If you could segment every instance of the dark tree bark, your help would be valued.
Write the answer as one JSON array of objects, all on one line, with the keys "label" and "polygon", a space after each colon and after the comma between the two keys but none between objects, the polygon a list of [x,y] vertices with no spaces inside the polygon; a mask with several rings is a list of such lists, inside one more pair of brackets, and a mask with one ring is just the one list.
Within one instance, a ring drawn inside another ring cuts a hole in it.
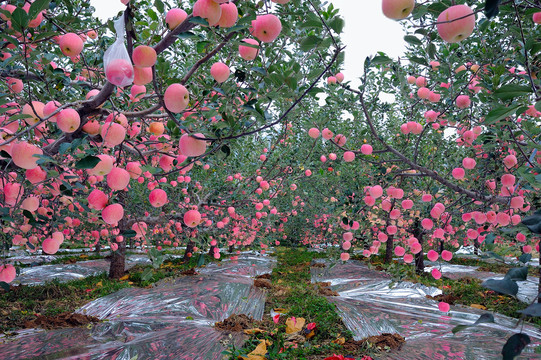
[{"label": "dark tree bark", "polygon": [[541,303],[541,298],[540,300],[539,296],[541,293],[541,257],[540,255],[539,262],[538,274],[539,276],[538,293],[538,303]]},{"label": "dark tree bark", "polygon": [[[114,279],[118,279],[125,275],[125,271],[126,240],[121,242],[115,242],[119,245],[117,251],[111,251],[111,260],[109,272],[109,278]],[[126,216],[119,221],[118,226],[121,234],[128,229],[128,224]],[[124,192],[119,192],[118,199],[120,203],[125,203],[126,195]]]},{"label": "dark tree bark", "polygon": [[[418,239],[419,244],[421,245],[421,250],[424,246],[424,232],[421,226],[421,222],[419,218],[416,218],[413,227],[413,231],[411,232],[414,237]],[[424,252],[422,249],[419,253],[415,254],[415,270],[418,275],[423,274],[425,266],[424,263]]]},{"label": "dark tree bark", "polygon": [[472,242],[474,242],[474,254],[478,256],[479,254],[479,243],[477,239],[476,239]]},{"label": "dark tree bark", "polygon": [[[185,253],[183,259],[185,262],[189,261],[191,255],[193,255],[193,249],[195,245],[195,243],[190,239],[187,244],[186,247]],[[188,254],[191,254],[189,257]]]},{"label": "dark tree bark", "polygon": [[216,246],[211,246],[209,250],[208,255],[212,257],[214,256],[214,251],[216,248]]},{"label": "dark tree bark", "polygon": [[388,237],[386,244],[386,249],[384,263],[386,264],[390,264],[392,261],[394,250],[393,244],[394,236],[392,235]]},{"label": "dark tree bark", "polygon": [[111,260],[109,274],[109,278],[114,279],[118,279],[125,275],[125,266],[126,244],[124,240],[123,242],[117,243],[118,247],[117,251],[113,251],[111,255]]}]

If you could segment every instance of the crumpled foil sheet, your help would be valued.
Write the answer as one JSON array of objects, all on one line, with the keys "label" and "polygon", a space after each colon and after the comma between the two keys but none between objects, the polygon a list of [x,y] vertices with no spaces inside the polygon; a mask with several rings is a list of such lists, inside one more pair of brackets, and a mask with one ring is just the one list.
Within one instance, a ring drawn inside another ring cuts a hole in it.
[{"label": "crumpled foil sheet", "polygon": [[[371,269],[357,260],[334,264],[327,262],[325,268],[311,267],[312,282],[330,282],[332,290],[337,291],[340,296],[327,298],[336,305],[345,324],[353,333],[356,340],[385,333],[398,333],[407,339],[401,350],[381,354],[377,359],[416,360],[488,360],[501,359],[501,349],[511,335],[521,331],[515,327],[518,320],[495,314],[496,324],[483,324],[463,330],[454,335],[451,331],[455,326],[473,324],[484,311],[458,306],[451,306],[451,313],[443,313],[438,310],[438,303],[424,296],[442,293],[437,289],[407,282],[393,284],[388,275]],[[541,332],[539,328],[526,324],[521,330],[531,337],[532,342],[517,359],[541,359],[541,354],[534,354],[535,348],[541,344]]]},{"label": "crumpled foil sheet", "polygon": [[[439,269],[444,277],[451,279],[458,279],[466,277],[476,278],[484,281],[488,279],[502,280],[505,276],[502,274],[483,271],[477,271],[478,266],[469,266],[432,262],[425,262],[425,272],[431,272],[433,268]],[[532,302],[538,295],[538,290],[539,278],[528,276],[527,281],[516,281],[519,288],[517,296],[518,300],[528,303]]]},{"label": "crumpled foil sheet", "polygon": [[[95,260],[80,261],[73,264],[40,265],[31,267],[21,268],[19,274],[12,283],[12,285],[35,285],[42,284],[49,281],[56,280],[62,282],[85,278],[86,277],[100,274],[109,270],[110,262],[105,259],[99,259]],[[138,264],[151,264],[150,259],[145,255],[131,255],[126,257],[126,269],[129,269]]]},{"label": "crumpled foil sheet", "polygon": [[253,279],[246,275],[248,269],[253,273],[268,273],[275,266],[275,260],[268,257],[240,256],[237,261],[225,260],[214,267],[225,270],[221,273],[212,270],[206,274],[206,268],[198,269],[202,274],[195,276],[185,276],[174,279],[165,279],[151,288],[128,288],[93,301],[77,311],[106,320],[90,327],[84,327],[46,331],[33,329],[24,331],[14,338],[0,337],[0,359],[21,359],[134,360],[181,359],[185,360],[208,359],[221,359],[229,344],[241,345],[245,338],[242,334],[217,331],[211,325],[234,314],[244,314],[260,320],[263,316],[266,293],[253,285]]}]

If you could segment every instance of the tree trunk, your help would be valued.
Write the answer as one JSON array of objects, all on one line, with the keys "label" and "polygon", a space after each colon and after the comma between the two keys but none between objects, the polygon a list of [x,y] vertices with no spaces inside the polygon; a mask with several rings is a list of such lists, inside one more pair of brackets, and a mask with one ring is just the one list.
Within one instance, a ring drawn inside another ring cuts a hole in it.
[{"label": "tree trunk", "polygon": [[392,261],[394,250],[393,246],[393,242],[394,236],[389,236],[386,243],[386,249],[384,263],[386,264],[390,264]]},{"label": "tree trunk", "polygon": [[[193,255],[193,249],[195,245],[195,243],[191,240],[189,240],[186,246],[185,255],[184,253],[183,261],[186,262],[190,260],[191,255]],[[191,254],[189,257],[188,254]]]},{"label": "tree trunk", "polygon": [[230,245],[228,251],[229,253],[233,253],[234,249],[234,245]]},{"label": "tree trunk", "polygon": [[474,242],[474,254],[478,256],[479,254],[479,243],[477,239],[475,239]]},{"label": "tree trunk", "polygon": [[118,279],[125,275],[125,264],[126,244],[124,240],[123,242],[117,243],[118,247],[117,251],[113,251],[111,254],[111,260],[109,274],[109,278],[114,279]]},{"label": "tree trunk", "polygon": [[439,247],[439,253],[441,254],[444,250],[444,241],[442,240],[440,240]]},{"label": "tree trunk", "polygon": [[[419,253],[415,254],[415,270],[416,274],[420,275],[424,273],[425,266],[424,263],[424,252],[422,249]],[[413,233],[414,237],[418,239],[419,244],[421,245],[421,250],[424,246],[424,237],[423,230],[420,225],[420,221],[415,224],[415,229]]]},{"label": "tree trunk", "polygon": [[541,293],[541,256],[540,254],[539,263],[538,273],[539,277],[538,292],[538,303],[541,303],[541,298],[540,300],[539,296]]},{"label": "tree trunk", "polygon": [[211,246],[208,253],[209,256],[214,257],[214,251],[216,248],[216,246]]},{"label": "tree trunk", "polygon": [[[111,260],[109,272],[109,278],[114,279],[118,279],[125,275],[125,270],[126,241],[118,242],[114,241],[119,245],[117,251],[111,251]],[[126,229],[127,231],[128,226],[126,217],[124,217],[119,221],[118,225],[121,235]],[[118,199],[120,203],[125,203],[126,195],[124,192],[119,192]]]},{"label": "tree trunk", "polygon": [[100,254],[101,246],[101,242],[98,240],[95,247],[95,252],[98,256]]}]

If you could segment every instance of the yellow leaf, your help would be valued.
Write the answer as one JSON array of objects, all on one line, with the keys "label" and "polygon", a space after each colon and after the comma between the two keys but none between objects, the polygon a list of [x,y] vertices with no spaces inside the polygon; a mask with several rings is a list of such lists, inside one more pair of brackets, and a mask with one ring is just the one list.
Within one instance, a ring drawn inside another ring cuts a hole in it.
[{"label": "yellow leaf", "polygon": [[274,308],[274,310],[273,308],[274,312],[278,313],[283,314],[288,312],[288,310],[283,308]]},{"label": "yellow leaf", "polygon": [[123,276],[119,279],[119,280],[123,281],[129,279],[130,275],[128,274]]},{"label": "yellow leaf", "polygon": [[260,340],[261,342],[253,351],[246,356],[242,356],[241,358],[245,360],[266,360],[265,356],[267,352],[267,346],[269,346],[273,343],[267,340]]},{"label": "yellow leaf", "polygon": [[305,323],[305,319],[303,318],[299,318],[291,317],[286,320],[286,334],[292,334],[301,331]]},{"label": "yellow leaf", "polygon": [[244,330],[244,333],[248,335],[255,334],[264,333],[267,331],[258,328],[254,328],[252,329],[248,329]]},{"label": "yellow leaf", "polygon": [[280,278],[277,282],[278,284],[283,283],[283,280],[281,279]]},{"label": "yellow leaf", "polygon": [[484,310],[488,309],[484,306],[479,304],[471,304],[470,307],[478,309]]},{"label": "yellow leaf", "polygon": [[99,282],[95,285],[98,287],[102,287],[103,286],[102,281]]},{"label": "yellow leaf", "polygon": [[343,337],[339,338],[338,338],[332,341],[332,343],[338,344],[341,345],[345,343],[345,338]]}]

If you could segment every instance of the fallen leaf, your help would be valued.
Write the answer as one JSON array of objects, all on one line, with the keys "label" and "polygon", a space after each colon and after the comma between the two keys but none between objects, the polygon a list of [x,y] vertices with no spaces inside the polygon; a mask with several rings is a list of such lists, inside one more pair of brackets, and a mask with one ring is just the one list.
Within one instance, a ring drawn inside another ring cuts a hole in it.
[{"label": "fallen leaf", "polygon": [[99,282],[95,285],[98,287],[102,287],[103,286],[102,281]]},{"label": "fallen leaf", "polygon": [[252,329],[248,329],[244,330],[244,333],[248,335],[255,334],[265,333],[267,331],[258,328],[254,328]]},{"label": "fallen leaf", "polygon": [[338,338],[332,341],[332,343],[338,344],[339,345],[343,345],[345,342],[345,338],[343,337],[339,338]]},{"label": "fallen leaf", "polygon": [[303,318],[299,318],[291,317],[286,320],[286,334],[292,334],[301,331],[305,323],[305,319]]},{"label": "fallen leaf", "polygon": [[259,340],[261,341],[259,345],[250,353],[246,356],[239,357],[245,360],[266,360],[265,356],[267,352],[267,346],[270,346],[272,343],[268,340]]},{"label": "fallen leaf", "polygon": [[471,304],[470,307],[478,309],[484,310],[488,309],[484,306],[479,304]]},{"label": "fallen leaf", "polygon": [[130,275],[128,274],[123,276],[119,279],[119,280],[123,281],[129,279]]}]

